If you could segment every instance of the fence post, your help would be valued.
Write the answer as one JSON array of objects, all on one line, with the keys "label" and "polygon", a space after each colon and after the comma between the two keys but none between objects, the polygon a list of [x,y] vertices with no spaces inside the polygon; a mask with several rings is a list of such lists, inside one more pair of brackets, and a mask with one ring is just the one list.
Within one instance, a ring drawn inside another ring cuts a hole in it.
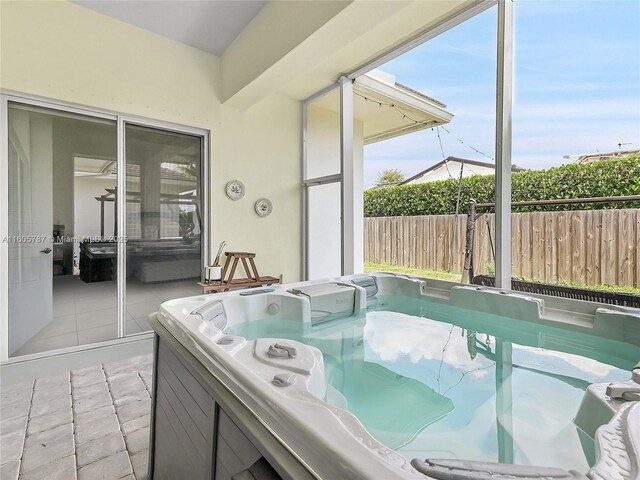
[{"label": "fence post", "polygon": [[462,274],[462,283],[471,283],[474,276],[473,267],[473,256],[474,234],[476,218],[476,204],[474,200],[470,200],[468,204],[465,253],[464,266]]}]

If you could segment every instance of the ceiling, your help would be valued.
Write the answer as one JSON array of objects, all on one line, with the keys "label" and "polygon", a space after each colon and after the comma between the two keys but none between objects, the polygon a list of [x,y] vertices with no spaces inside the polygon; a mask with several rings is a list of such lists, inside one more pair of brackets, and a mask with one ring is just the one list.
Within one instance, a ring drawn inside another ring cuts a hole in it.
[{"label": "ceiling", "polygon": [[264,0],[195,0],[185,1],[165,0],[72,0],[72,2],[132,25],[205,51],[220,56],[268,1]]}]

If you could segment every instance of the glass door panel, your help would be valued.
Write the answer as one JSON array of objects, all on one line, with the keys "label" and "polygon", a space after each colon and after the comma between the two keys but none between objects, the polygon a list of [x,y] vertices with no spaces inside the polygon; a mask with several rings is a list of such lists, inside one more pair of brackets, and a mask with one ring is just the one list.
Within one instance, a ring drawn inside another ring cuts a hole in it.
[{"label": "glass door panel", "polygon": [[125,124],[126,150],[126,272],[126,308],[125,333],[129,335],[151,330],[147,320],[148,315],[156,311],[160,303],[168,299],[200,294],[202,289],[196,284],[200,280],[203,265],[202,244],[202,137],[131,124]]},{"label": "glass door panel", "polygon": [[342,247],[341,230],[341,187],[339,182],[312,186],[308,188],[307,204],[308,212],[307,230],[308,234],[308,276],[309,280],[332,277],[341,275],[341,251]]},{"label": "glass door panel", "polygon": [[116,251],[113,221],[114,215],[116,175],[115,170],[117,142],[115,121],[10,102],[8,112],[9,139],[9,356],[30,354],[117,338]]},{"label": "glass door panel", "polygon": [[306,277],[311,280],[341,275],[342,264],[341,187],[340,116],[340,88],[335,89],[306,104],[304,187],[306,191]]}]

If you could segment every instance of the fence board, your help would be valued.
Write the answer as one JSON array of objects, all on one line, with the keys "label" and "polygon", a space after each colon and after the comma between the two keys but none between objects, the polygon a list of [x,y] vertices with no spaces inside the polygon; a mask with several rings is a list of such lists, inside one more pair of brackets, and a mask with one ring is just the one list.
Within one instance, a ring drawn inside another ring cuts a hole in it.
[{"label": "fence board", "polygon": [[429,241],[430,247],[431,249],[430,256],[429,269],[437,269],[437,243],[436,216],[430,216],[429,221],[429,239],[434,239],[431,241]]},{"label": "fence board", "polygon": [[594,211],[590,214],[586,215],[585,240],[585,283],[593,285],[600,284],[600,249],[601,239],[602,215],[602,211]]},{"label": "fence board", "polygon": [[531,268],[532,266],[531,274],[532,278],[545,279],[545,248],[544,225],[544,215],[539,214],[527,214],[531,216],[531,233],[532,237],[531,248]]},{"label": "fence board", "polygon": [[522,271],[521,255],[519,253],[521,247],[520,244],[520,239],[522,235],[521,224],[522,214],[516,213],[518,214],[512,214],[512,236],[511,234],[512,239],[517,239],[516,242],[512,240],[511,245],[512,270],[520,272]]},{"label": "fence board", "polygon": [[531,247],[533,243],[531,229],[531,213],[521,213],[521,232],[519,246],[519,251],[516,253],[520,256],[521,260],[520,276],[526,278],[532,278],[531,251]]},{"label": "fence board", "polygon": [[618,230],[618,282],[625,284],[633,283],[633,272],[634,246],[633,242],[635,235],[631,236],[634,232],[630,212],[626,210],[620,210],[618,214],[619,225]]},{"label": "fence board", "polygon": [[634,285],[636,286],[640,285],[640,210],[635,210],[636,219],[635,220],[635,251],[636,255],[635,257],[635,261],[636,269],[635,267]]},{"label": "fence board", "polygon": [[[623,209],[562,212],[536,212],[512,215],[513,275],[549,282],[560,280],[593,285],[607,284],[638,287],[640,280],[640,209]],[[366,218],[364,228],[366,261],[438,270],[448,270],[450,258],[454,271],[462,272],[465,245],[466,215],[460,215],[456,225],[452,216],[426,216]],[[477,219],[474,243],[474,264],[475,274],[491,273],[490,265],[494,262],[491,244],[495,236],[495,218],[493,214],[482,214]],[[451,249],[454,232],[456,237],[453,252]]]},{"label": "fence board", "polygon": [[571,256],[572,269],[570,278],[573,281],[584,284],[586,280],[585,271],[586,267],[584,251],[585,247],[584,242],[584,230],[582,222],[583,220],[581,211],[572,211],[570,214],[570,234]]},{"label": "fence board", "polygon": [[557,239],[555,229],[555,220],[556,212],[543,212],[544,222],[545,252],[545,273],[544,282],[553,282],[557,281]]},{"label": "fence board", "polygon": [[602,212],[602,227],[601,229],[602,237],[600,261],[601,271],[601,282],[604,284],[612,284],[615,280],[615,270],[613,267],[614,255],[612,227],[613,221],[613,210],[606,210]]},{"label": "fence board", "polygon": [[558,247],[557,250],[557,277],[559,281],[568,281],[570,278],[570,262],[571,258],[567,240],[568,231],[567,227],[567,223],[568,212],[559,212],[556,218],[557,238]]}]

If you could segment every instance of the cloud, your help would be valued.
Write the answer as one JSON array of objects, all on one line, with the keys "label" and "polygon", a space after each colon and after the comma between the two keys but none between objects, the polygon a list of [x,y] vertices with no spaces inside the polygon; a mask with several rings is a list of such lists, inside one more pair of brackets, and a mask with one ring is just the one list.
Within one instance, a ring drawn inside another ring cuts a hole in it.
[{"label": "cloud", "polygon": [[[594,376],[603,378],[608,376],[613,372],[618,370],[617,368],[600,362],[596,360],[581,356],[552,350],[548,350],[540,348],[522,346],[515,344],[513,346],[514,350],[523,350],[535,354],[538,358],[539,364],[536,366],[545,370],[550,371],[558,367],[558,363],[552,360],[559,360],[563,361],[585,373]],[[547,361],[540,357],[547,357]]]},{"label": "cloud", "polygon": [[[516,4],[515,74],[513,124],[513,161],[524,168],[546,168],[568,162],[561,157],[567,154],[617,150],[617,144],[631,142],[633,148],[640,148],[640,5],[638,1],[554,1],[524,0]],[[398,80],[444,102],[455,117],[447,127],[464,142],[492,156],[495,145],[495,43],[496,11],[494,6],[489,10],[384,65],[382,69],[397,75]],[[365,181],[373,181],[380,170],[398,168],[410,176],[443,158],[437,137],[429,130],[365,147]],[[487,161],[446,133],[441,133],[442,149],[446,155]]]},{"label": "cloud", "polygon": [[598,126],[602,126],[599,122],[606,120],[612,120],[617,121],[627,119],[635,119],[640,123],[640,97],[627,97],[625,98],[595,98],[569,99],[557,101],[537,102],[524,101],[514,106],[514,118],[520,120],[534,120],[550,122],[557,122],[569,120],[579,120],[583,122],[587,120],[598,122]]},{"label": "cloud", "polygon": [[476,378],[483,378],[489,373],[489,369],[474,371],[479,368],[492,366],[492,362],[479,355],[473,360],[468,352],[466,338],[461,337],[462,328],[425,319],[392,312],[373,312],[367,314],[367,321],[364,332],[364,338],[371,350],[383,361],[396,362],[401,356],[408,356],[411,362],[415,364],[423,360],[431,360],[442,361],[448,365],[463,372],[471,371],[470,375]]}]

